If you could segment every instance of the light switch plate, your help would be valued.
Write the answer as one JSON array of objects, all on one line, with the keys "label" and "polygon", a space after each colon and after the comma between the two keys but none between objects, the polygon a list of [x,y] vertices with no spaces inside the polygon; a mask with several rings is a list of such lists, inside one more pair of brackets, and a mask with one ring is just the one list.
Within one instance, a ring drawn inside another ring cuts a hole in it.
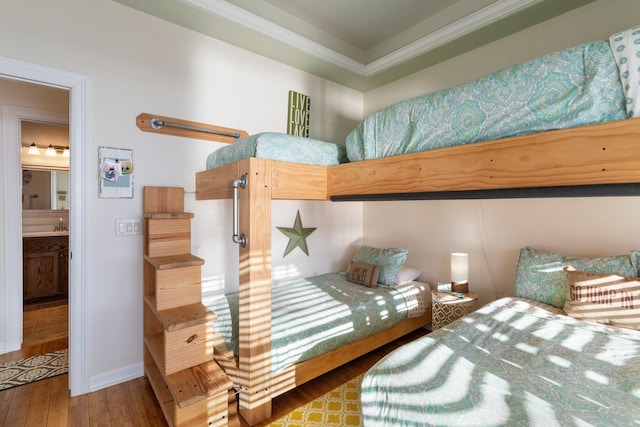
[{"label": "light switch plate", "polygon": [[141,220],[137,218],[132,219],[115,219],[115,232],[116,236],[138,235],[142,234]]}]

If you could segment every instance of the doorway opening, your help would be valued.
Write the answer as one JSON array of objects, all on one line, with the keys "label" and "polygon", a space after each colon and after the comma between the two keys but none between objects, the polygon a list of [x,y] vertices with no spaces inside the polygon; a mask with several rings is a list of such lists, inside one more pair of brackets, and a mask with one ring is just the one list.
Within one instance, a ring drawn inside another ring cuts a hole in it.
[{"label": "doorway opening", "polygon": [[[41,122],[22,120],[20,126],[20,137],[22,189],[22,236],[23,308],[21,357],[29,357],[68,348],[68,275],[69,259],[70,155],[71,151],[69,138],[68,115],[61,123]],[[55,92],[57,101],[62,104],[58,109],[66,110],[69,104],[68,91]],[[47,88],[38,88],[44,92],[56,90]]]},{"label": "doorway opening", "polygon": [[[88,373],[87,291],[85,287],[88,276],[86,258],[86,210],[87,189],[88,163],[87,132],[88,78],[79,74],[4,57],[0,57],[0,80],[28,83],[38,86],[67,90],[69,101],[68,119],[69,129],[69,141],[74,148],[71,154],[69,229],[74,231],[69,235],[68,302],[68,345],[70,357],[69,386],[72,396],[90,392],[90,379]],[[22,101],[11,105],[1,101],[2,107],[3,132],[1,145],[2,155],[2,190],[4,227],[0,232],[3,236],[4,256],[2,267],[4,300],[4,330],[0,332],[0,353],[5,353],[19,349],[22,341],[23,296],[22,281],[22,251],[15,248],[22,248],[21,164],[20,159],[19,127],[22,120],[52,122],[47,118],[41,117],[41,113],[21,106]]]}]

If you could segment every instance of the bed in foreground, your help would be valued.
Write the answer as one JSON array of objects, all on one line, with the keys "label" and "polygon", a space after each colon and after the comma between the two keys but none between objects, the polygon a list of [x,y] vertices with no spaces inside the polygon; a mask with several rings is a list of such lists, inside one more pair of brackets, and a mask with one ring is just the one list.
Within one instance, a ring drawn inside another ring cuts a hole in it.
[{"label": "bed in foreground", "polygon": [[[511,297],[497,300],[435,332],[398,349],[377,363],[363,378],[361,395],[363,426],[628,426],[640,424],[640,332],[632,328],[615,326],[621,324],[637,328],[638,308],[634,308],[633,299],[637,302],[638,281],[612,273],[566,273],[557,267],[571,263],[564,260],[545,264],[557,280],[566,274],[565,290],[574,292],[566,294],[565,310],[530,298]],[[607,313],[607,324],[584,320],[586,313]],[[548,254],[536,253],[534,257],[527,256],[527,262],[536,264]],[[521,262],[518,269],[541,272],[539,268],[531,269]],[[631,308],[623,296],[625,291],[632,295]],[[626,265],[637,272],[636,260]],[[593,264],[584,270],[603,271]],[[552,292],[545,295],[553,300],[558,293]]]}]

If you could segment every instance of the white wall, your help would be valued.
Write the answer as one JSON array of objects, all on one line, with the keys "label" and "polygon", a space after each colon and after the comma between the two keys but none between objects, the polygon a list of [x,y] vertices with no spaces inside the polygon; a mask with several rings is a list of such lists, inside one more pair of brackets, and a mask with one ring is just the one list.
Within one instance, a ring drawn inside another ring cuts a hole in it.
[{"label": "white wall", "polygon": [[[640,247],[640,224],[633,213],[640,211],[640,198],[594,198],[461,201],[424,201],[385,203],[366,203],[364,209],[365,244],[405,246],[413,250],[407,262],[423,269],[423,280],[434,282],[449,280],[449,253],[457,251],[470,253],[470,288],[479,294],[481,304],[494,299],[497,293],[511,294],[518,249],[526,245],[578,255],[618,255]],[[610,34],[639,24],[640,2],[632,0],[601,0],[571,12],[397,81],[366,93],[364,108],[367,114],[392,103],[470,80],[510,65],[583,42],[607,38]],[[389,225],[389,217],[399,218],[397,225]]]},{"label": "white wall", "polygon": [[[221,144],[141,132],[135,125],[135,116],[144,112],[244,129],[251,133],[262,131],[285,131],[288,90],[294,90],[309,95],[312,101],[310,137],[341,142],[362,115],[362,94],[147,15],[108,0],[9,0],[0,5],[0,56],[71,71],[89,77],[88,140],[83,142],[96,160],[89,168],[87,202],[87,239],[90,249],[87,255],[88,297],[88,374],[93,388],[106,385],[112,372],[141,372],[142,352],[142,236],[115,237],[114,219],[142,218],[142,187],[149,185],[182,186],[188,191],[194,191],[194,173],[203,169],[206,155]],[[279,211],[274,225],[292,226],[296,211],[300,209],[304,226],[319,228],[309,239],[310,257],[293,253],[278,263],[299,265],[300,273],[319,271],[345,263],[344,255],[355,236],[361,236],[361,208],[327,204],[320,209],[312,203],[294,203]],[[186,209],[196,214],[193,224],[193,253],[207,260],[202,273],[206,279],[228,278],[232,287],[237,265],[236,249],[231,243],[229,202],[195,202],[193,194],[186,194]],[[133,199],[98,199],[98,150],[100,146],[133,149],[135,189]],[[333,228],[333,216],[351,226],[353,231],[345,234],[342,228]],[[281,254],[281,238],[276,237],[275,255]]]}]

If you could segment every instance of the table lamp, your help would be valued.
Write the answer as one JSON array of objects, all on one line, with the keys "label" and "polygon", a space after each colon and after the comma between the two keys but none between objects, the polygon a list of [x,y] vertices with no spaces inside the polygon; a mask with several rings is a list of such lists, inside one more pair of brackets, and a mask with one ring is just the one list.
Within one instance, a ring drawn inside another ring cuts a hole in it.
[{"label": "table lamp", "polygon": [[464,253],[451,253],[451,278],[452,292],[457,292],[468,293],[468,254]]}]

